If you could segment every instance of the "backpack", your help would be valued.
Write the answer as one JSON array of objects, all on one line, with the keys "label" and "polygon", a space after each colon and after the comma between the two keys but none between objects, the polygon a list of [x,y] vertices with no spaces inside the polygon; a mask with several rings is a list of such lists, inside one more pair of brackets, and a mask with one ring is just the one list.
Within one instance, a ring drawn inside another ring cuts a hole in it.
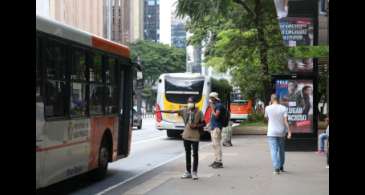
[{"label": "backpack", "polygon": [[[204,128],[206,125],[204,119],[205,118],[200,118],[204,120],[201,121],[197,123],[199,124],[196,124],[200,126],[197,130],[199,131],[200,135],[203,135],[205,133]],[[186,126],[188,123],[187,118],[188,120],[188,116],[186,114],[184,117],[184,122]],[[195,109],[194,112],[194,118],[197,118],[198,113],[199,115],[198,109]]]},{"label": "backpack", "polygon": [[229,123],[230,117],[230,113],[225,106],[222,105],[222,107],[220,113],[219,121],[221,122],[222,126],[223,127],[227,127]]}]

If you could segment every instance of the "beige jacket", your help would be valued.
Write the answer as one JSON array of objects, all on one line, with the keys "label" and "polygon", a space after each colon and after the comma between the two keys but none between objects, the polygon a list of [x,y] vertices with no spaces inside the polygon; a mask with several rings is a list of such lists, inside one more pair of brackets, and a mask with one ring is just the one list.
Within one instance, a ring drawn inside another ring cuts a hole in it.
[{"label": "beige jacket", "polygon": [[[194,129],[190,128],[190,125],[191,123],[189,119],[189,116],[192,111],[191,111],[187,109],[185,110],[180,111],[179,116],[180,114],[183,118],[185,122],[185,127],[183,132],[182,137],[184,140],[195,141],[199,141],[200,139],[200,134],[199,129]],[[204,120],[203,114],[200,110],[196,109],[193,121],[193,124],[198,124]]]}]

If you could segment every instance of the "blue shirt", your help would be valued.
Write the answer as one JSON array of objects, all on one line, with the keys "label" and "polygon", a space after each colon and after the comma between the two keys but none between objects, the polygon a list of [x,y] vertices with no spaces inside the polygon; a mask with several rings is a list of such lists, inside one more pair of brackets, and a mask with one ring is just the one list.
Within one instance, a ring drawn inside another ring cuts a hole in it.
[{"label": "blue shirt", "polygon": [[[219,128],[222,129],[222,124],[220,120],[219,122],[219,119],[215,117],[216,116],[212,114],[211,121],[211,129],[214,130],[215,128]],[[222,107],[223,105],[221,103],[217,102],[216,104],[215,102],[215,107],[214,111],[217,112],[219,110],[220,112],[222,111]],[[221,113],[219,113],[221,114],[223,113]]]}]

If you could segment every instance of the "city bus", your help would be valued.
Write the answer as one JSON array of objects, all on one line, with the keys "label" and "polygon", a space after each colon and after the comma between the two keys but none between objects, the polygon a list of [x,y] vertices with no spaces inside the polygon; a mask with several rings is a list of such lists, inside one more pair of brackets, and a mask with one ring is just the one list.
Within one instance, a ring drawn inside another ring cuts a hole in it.
[{"label": "city bus", "polygon": [[89,171],[91,176],[100,179],[106,174],[108,163],[128,156],[130,152],[131,141],[133,76],[136,69],[136,64],[132,63],[130,57],[130,49],[125,46],[43,17],[36,15],[36,22],[36,190]]},{"label": "city bus", "polygon": [[249,115],[252,113],[252,100],[248,100],[244,99],[240,93],[240,92],[235,91],[235,92],[231,94],[230,110],[231,114],[231,121],[234,122],[245,120],[247,120]]},{"label": "city bus", "polygon": [[[197,108],[203,112],[205,121],[207,124],[210,122],[211,112],[209,105],[209,93],[213,91],[218,92],[220,98],[227,109],[228,107],[230,89],[228,81],[226,85],[222,84],[225,80],[217,80],[209,76],[205,76],[198,73],[167,73],[162,75],[158,78],[157,85],[157,94],[155,110],[156,128],[159,130],[167,130],[167,137],[178,137],[182,132],[184,128],[184,123],[181,117],[174,113],[161,113],[160,110],[179,110],[187,107],[187,99],[191,96],[193,97]],[[208,133],[202,137],[209,137]]]}]

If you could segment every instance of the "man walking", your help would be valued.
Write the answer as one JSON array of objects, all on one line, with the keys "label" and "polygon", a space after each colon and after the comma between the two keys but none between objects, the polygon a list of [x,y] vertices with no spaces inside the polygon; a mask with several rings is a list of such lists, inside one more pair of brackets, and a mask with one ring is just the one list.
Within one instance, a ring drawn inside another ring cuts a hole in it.
[{"label": "man walking", "polygon": [[222,105],[218,96],[218,93],[212,91],[209,95],[209,99],[210,105],[212,112],[210,124],[211,138],[214,151],[215,160],[210,166],[213,168],[223,168],[222,157],[222,148],[221,144],[222,136],[222,118],[221,114],[222,110]]},{"label": "man walking", "polygon": [[267,134],[268,138],[268,142],[270,147],[272,162],[274,170],[274,174],[278,175],[280,171],[284,172],[285,151],[284,147],[284,143],[285,139],[286,129],[288,130],[288,134],[287,138],[291,140],[291,131],[289,127],[288,120],[287,108],[285,106],[278,104],[278,100],[276,95],[272,93],[270,105],[265,108],[265,117],[268,118],[268,130]]}]

